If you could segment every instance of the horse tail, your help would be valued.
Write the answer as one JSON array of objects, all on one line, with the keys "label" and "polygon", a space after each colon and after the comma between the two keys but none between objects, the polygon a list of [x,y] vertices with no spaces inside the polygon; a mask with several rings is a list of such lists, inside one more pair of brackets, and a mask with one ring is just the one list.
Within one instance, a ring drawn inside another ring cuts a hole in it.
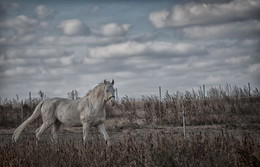
[{"label": "horse tail", "polygon": [[17,128],[14,132],[12,138],[12,139],[15,143],[19,138],[19,137],[24,129],[32,122],[39,117],[41,113],[41,109],[43,102],[43,101],[39,103],[36,107],[32,115]]}]

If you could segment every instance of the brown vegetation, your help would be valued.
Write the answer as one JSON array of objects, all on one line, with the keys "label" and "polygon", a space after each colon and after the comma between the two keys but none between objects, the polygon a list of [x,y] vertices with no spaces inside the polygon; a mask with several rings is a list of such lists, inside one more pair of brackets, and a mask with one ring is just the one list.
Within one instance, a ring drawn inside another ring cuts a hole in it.
[{"label": "brown vegetation", "polygon": [[[108,127],[110,131],[121,133],[123,129],[129,129],[144,128],[148,126],[182,126],[184,113],[186,126],[220,125],[223,129],[212,132],[202,131],[198,130],[197,133],[190,133],[185,139],[181,133],[160,133],[151,131],[147,131],[142,135],[124,134],[123,139],[119,139],[113,142],[112,146],[106,147],[105,143],[101,137],[91,138],[84,147],[80,141],[72,141],[64,140],[55,145],[46,140],[42,141],[39,145],[35,145],[35,138],[28,137],[17,144],[12,143],[4,144],[0,142],[0,166],[99,166],[260,166],[260,140],[252,134],[259,133],[260,125],[260,93],[258,89],[250,90],[246,87],[242,88],[227,86],[229,87],[224,89],[220,87],[211,89],[207,91],[207,97],[201,90],[189,92],[172,94],[166,93],[161,102],[156,96],[148,97],[144,96],[139,100],[125,96],[115,107],[107,106]],[[16,101],[7,101],[1,104],[0,109],[0,124],[1,128],[17,127],[21,122],[30,116],[39,101],[34,99],[30,102],[19,103]],[[240,129],[242,133],[238,136],[227,129]],[[35,124],[40,124],[40,118]]]},{"label": "brown vegetation", "polygon": [[85,146],[80,143],[72,141],[66,142],[62,142],[57,145],[44,141],[37,145],[35,145],[35,141],[29,138],[20,143],[14,144],[10,143],[0,147],[0,166],[15,166],[19,167],[40,166],[48,166],[52,167],[61,166],[131,166],[214,166],[259,166],[260,164],[259,157],[260,159],[260,146],[256,139],[248,134],[244,134],[240,139],[224,131],[220,131],[210,137],[207,133],[191,134],[188,138],[184,139],[180,136],[157,134],[153,133],[144,138],[140,138],[130,135],[126,135],[123,140],[116,142],[111,146],[107,147],[102,139],[89,140]]}]

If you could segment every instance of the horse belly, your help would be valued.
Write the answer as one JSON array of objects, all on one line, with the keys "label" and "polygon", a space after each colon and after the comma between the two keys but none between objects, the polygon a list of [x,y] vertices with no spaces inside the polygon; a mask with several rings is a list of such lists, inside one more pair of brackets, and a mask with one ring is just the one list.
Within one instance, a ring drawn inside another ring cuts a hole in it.
[{"label": "horse belly", "polygon": [[104,123],[105,119],[105,114],[101,112],[102,113],[99,113],[89,118],[91,126],[97,126],[103,123]]},{"label": "horse belly", "polygon": [[57,117],[58,120],[62,123],[68,126],[76,127],[81,126],[80,115],[77,111],[73,110],[75,111],[71,110],[60,110],[60,111],[56,113]]}]

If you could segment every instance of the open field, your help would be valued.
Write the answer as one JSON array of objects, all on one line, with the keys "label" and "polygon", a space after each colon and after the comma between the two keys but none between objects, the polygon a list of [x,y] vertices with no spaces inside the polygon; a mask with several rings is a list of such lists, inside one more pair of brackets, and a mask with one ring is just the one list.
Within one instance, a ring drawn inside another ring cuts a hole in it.
[{"label": "open field", "polygon": [[[211,90],[212,94],[209,91],[207,97],[202,98],[199,92],[186,92],[181,95],[174,94],[172,95],[166,94],[162,101],[155,97],[143,97],[140,101],[126,96],[114,107],[107,106],[107,116],[106,125],[112,142],[111,146],[107,147],[102,136],[97,131],[95,128],[91,129],[86,146],[83,146],[81,128],[72,128],[62,127],[59,136],[59,142],[57,146],[50,142],[50,131],[45,133],[41,142],[37,146],[35,143],[35,136],[34,132],[41,123],[40,119],[37,120],[26,129],[17,143],[10,143],[12,133],[17,126],[31,114],[38,101],[32,102],[25,102],[17,107],[12,103],[6,103],[1,105],[0,156],[0,166],[260,166],[260,101],[258,89],[252,92],[239,88],[230,89],[228,96],[224,90],[219,89]],[[185,116],[186,133],[185,138],[183,132],[183,116]]]},{"label": "open field", "polygon": [[184,140],[181,127],[125,127],[118,130],[109,128],[108,132],[113,144],[109,147],[106,146],[102,136],[93,128],[85,148],[82,143],[82,135],[79,128],[74,132],[62,130],[59,134],[59,144],[55,145],[51,143],[49,137],[50,133],[46,132],[43,136],[43,141],[38,145],[35,144],[35,134],[30,130],[23,134],[18,144],[10,143],[10,141],[13,129],[9,130],[1,131],[1,139],[0,158],[1,166],[259,166],[260,150],[260,129],[225,129],[221,126],[205,126],[187,127],[187,135]]}]

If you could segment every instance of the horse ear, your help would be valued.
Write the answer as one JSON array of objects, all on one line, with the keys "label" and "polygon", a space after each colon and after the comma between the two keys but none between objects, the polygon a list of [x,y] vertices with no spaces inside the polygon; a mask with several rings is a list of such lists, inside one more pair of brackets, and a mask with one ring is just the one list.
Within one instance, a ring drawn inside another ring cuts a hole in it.
[{"label": "horse ear", "polygon": [[104,81],[104,84],[106,84],[106,78]]},{"label": "horse ear", "polygon": [[113,79],[111,84],[114,85],[114,81]]}]

